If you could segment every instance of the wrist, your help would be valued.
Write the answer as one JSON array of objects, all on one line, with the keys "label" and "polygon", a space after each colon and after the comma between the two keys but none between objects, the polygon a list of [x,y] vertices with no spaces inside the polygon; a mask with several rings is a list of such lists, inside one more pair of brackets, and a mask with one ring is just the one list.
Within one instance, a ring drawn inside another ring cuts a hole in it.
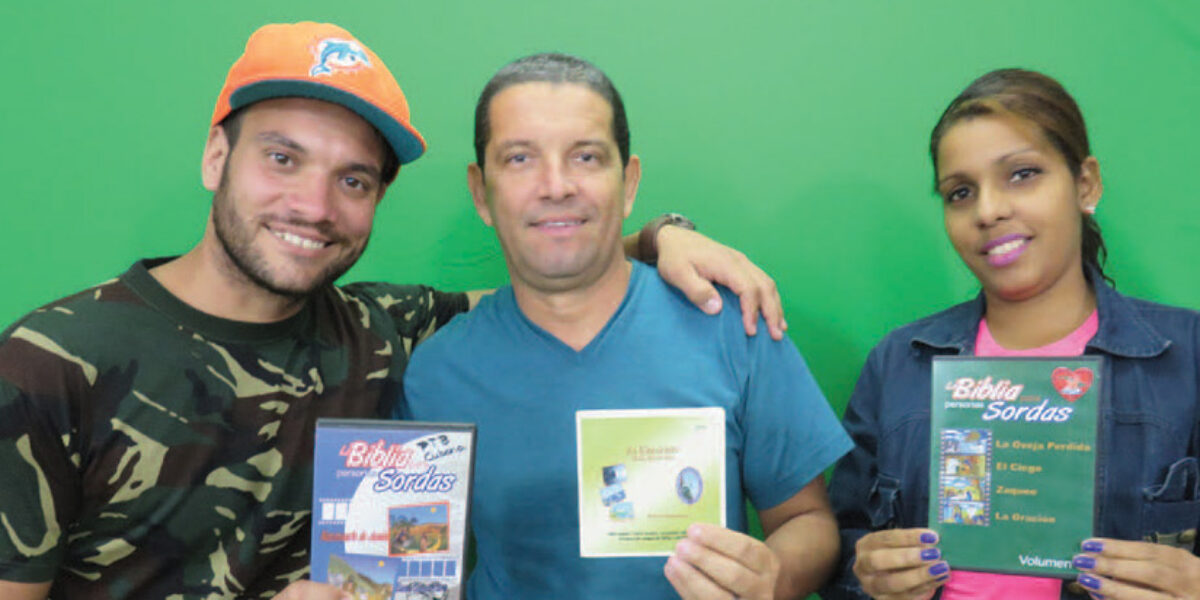
[{"label": "wrist", "polygon": [[657,241],[658,235],[662,228],[668,226],[674,226],[694,231],[696,227],[694,223],[684,215],[677,213],[665,213],[648,222],[639,232],[638,241],[638,259],[648,264],[653,264],[657,262],[659,249]]}]

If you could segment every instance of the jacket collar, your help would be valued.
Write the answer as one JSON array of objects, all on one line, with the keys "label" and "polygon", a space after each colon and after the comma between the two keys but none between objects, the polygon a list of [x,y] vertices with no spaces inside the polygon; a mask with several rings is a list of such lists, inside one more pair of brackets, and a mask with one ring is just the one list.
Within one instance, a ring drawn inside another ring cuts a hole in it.
[{"label": "jacket collar", "polygon": [[[1088,348],[1119,356],[1133,358],[1147,358],[1159,355],[1170,346],[1171,342],[1142,317],[1133,300],[1119,293],[1107,284],[1096,270],[1088,266],[1086,274],[1096,296],[1098,315],[1098,332],[1087,344]],[[934,316],[914,323],[910,343],[914,348],[922,346],[959,354],[973,353],[979,323],[984,311],[985,301],[982,291],[975,299],[952,307]]]}]

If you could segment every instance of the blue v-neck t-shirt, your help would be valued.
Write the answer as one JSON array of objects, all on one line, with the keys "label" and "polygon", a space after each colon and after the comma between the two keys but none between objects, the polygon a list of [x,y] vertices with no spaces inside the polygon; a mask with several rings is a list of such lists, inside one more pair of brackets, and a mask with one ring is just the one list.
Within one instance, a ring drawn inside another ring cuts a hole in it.
[{"label": "blue v-neck t-shirt", "polygon": [[792,341],[745,335],[737,297],[722,288],[724,308],[716,317],[699,312],[681,293],[665,284],[654,270],[635,261],[624,300],[605,326],[588,345],[578,352],[529,320],[519,309],[510,285],[483,299],[475,309],[454,319],[415,351],[405,377],[405,399],[398,410],[399,417],[424,421],[475,422],[478,428],[471,525],[476,540],[477,562],[468,586],[468,597],[481,600],[516,598],[676,598],[662,570],[666,557],[580,558],[575,416],[578,410],[723,406],[726,417],[726,500],[728,528],[744,532],[747,527],[745,499],[761,511],[786,501],[851,448],[850,441]]}]

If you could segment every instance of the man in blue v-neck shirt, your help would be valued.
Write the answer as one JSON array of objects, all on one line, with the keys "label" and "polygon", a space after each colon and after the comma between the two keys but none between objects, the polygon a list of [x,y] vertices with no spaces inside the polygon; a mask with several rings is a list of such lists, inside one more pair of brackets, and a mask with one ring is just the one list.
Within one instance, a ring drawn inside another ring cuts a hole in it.
[{"label": "man in blue v-neck shirt", "polygon": [[[470,598],[523,598],[793,598],[815,591],[830,571],[837,554],[838,534],[826,497],[822,471],[852,446],[792,342],[745,336],[735,297],[725,290],[724,310],[716,321],[691,308],[686,298],[668,287],[651,268],[624,258],[619,232],[633,205],[641,173],[640,160],[629,152],[629,131],[621,99],[609,79],[591,64],[570,56],[542,53],[502,67],[484,89],[476,109],[476,163],[469,166],[468,181],[480,218],[497,231],[512,283],[449,324],[415,353],[406,376],[401,416],[421,420],[478,422],[476,475],[471,516],[479,561],[467,587]],[[583,558],[580,554],[575,442],[576,410],[701,407],[725,409],[727,529],[701,523],[690,526],[670,557]],[[767,537],[762,542],[747,535],[746,498],[757,508]]]}]

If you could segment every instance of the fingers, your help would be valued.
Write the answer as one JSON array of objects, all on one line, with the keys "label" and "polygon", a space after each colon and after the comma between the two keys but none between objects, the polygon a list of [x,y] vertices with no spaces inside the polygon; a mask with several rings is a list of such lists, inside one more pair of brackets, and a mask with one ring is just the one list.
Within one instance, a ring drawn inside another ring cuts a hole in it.
[{"label": "fingers", "polygon": [[658,269],[663,279],[680,290],[690,301],[707,314],[715,314],[721,311],[722,305],[721,297],[714,285],[690,264],[666,260],[659,260]]},{"label": "fingers", "polygon": [[353,600],[352,596],[331,585],[304,580],[291,583],[279,594],[273,600]]},{"label": "fingers", "polygon": [[719,586],[694,567],[677,555],[671,555],[664,566],[664,573],[682,600],[728,600],[733,594]]},{"label": "fingers", "polygon": [[885,548],[857,555],[856,562],[860,569],[867,573],[888,572],[918,567],[928,562],[931,566],[933,562],[941,559],[940,550],[936,548]]},{"label": "fingers", "polygon": [[924,564],[913,568],[893,571],[860,572],[856,570],[861,586],[865,592],[875,598],[923,598],[931,591],[944,584],[950,577],[949,565],[943,561],[938,561],[928,565]]},{"label": "fingers", "polygon": [[689,527],[687,536],[676,545],[675,556],[682,559],[716,585],[730,593],[743,598],[772,597],[780,567],[776,555],[761,541],[744,534],[709,524],[694,524]]},{"label": "fingers", "polygon": [[[739,293],[739,298],[743,313],[743,323],[749,333],[751,328],[755,328],[760,312],[767,325],[769,334],[774,340],[781,340],[787,328],[786,322],[784,318],[781,298],[774,280],[758,267],[749,261],[745,256],[738,253],[738,257],[745,263],[744,268],[751,281],[751,288]],[[754,296],[754,300],[749,300],[750,296]]]},{"label": "fingers", "polygon": [[1124,583],[1093,574],[1084,573],[1079,576],[1077,581],[1084,587],[1092,598],[1103,598],[1107,600],[1173,600],[1193,597],[1181,595],[1168,595],[1158,591]]},{"label": "fingers", "polygon": [[661,229],[658,234],[659,251],[658,269],[664,280],[678,288],[695,304],[707,313],[714,314],[721,309],[721,298],[713,284],[721,284],[733,291],[739,298],[743,315],[743,326],[749,336],[757,333],[760,312],[773,339],[781,340],[788,326],[783,316],[782,302],[775,281],[738,251],[720,244],[700,234],[677,227],[668,226]]},{"label": "fingers", "polygon": [[[751,566],[762,557],[757,554],[763,553],[767,555],[774,556],[770,549],[761,541],[746,534],[708,523],[694,523],[688,527],[686,539],[706,547],[711,550],[722,554],[734,560],[739,560]],[[750,557],[744,561],[742,557]]]},{"label": "fingers", "polygon": [[[776,340],[781,340],[787,328],[783,315],[782,302],[775,281],[739,251],[722,247],[723,257],[729,264],[722,266],[722,271],[709,271],[713,280],[727,287],[738,296],[742,311],[743,325],[748,335],[756,335],[760,313],[766,324],[771,337]],[[704,264],[698,268],[708,268]]]},{"label": "fingers", "polygon": [[856,543],[856,555],[853,571],[859,579],[864,591],[876,598],[896,599],[923,598],[949,578],[949,566],[941,557],[940,551],[932,546],[938,539],[933,531],[926,529],[902,529],[881,531],[866,535]]},{"label": "fingers", "polygon": [[856,542],[856,554],[881,548],[900,548],[924,546],[936,544],[938,540],[937,533],[929,529],[915,528],[908,529],[894,529],[878,531],[865,535]]},{"label": "fingers", "polygon": [[1081,545],[1084,552],[1073,557],[1073,565],[1082,571],[1078,582],[1090,591],[1108,598],[1200,598],[1200,559],[1185,550],[1150,543],[1097,538],[1087,540]]}]

